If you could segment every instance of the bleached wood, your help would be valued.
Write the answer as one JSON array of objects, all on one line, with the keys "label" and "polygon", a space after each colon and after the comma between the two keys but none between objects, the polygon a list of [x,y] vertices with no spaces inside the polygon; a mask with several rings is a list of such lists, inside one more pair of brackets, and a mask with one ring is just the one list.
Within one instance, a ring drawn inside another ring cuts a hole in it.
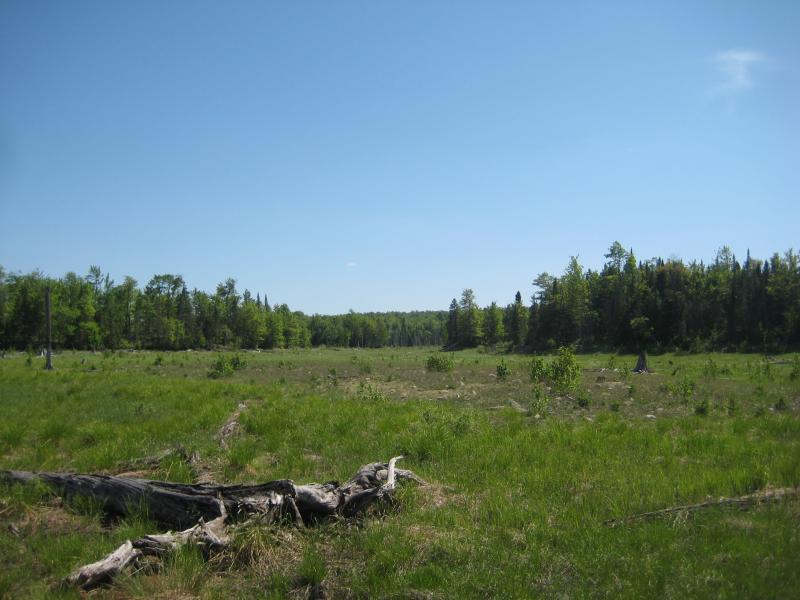
[{"label": "bleached wood", "polygon": [[254,485],[199,485],[110,476],[57,473],[36,473],[20,471],[0,471],[0,481],[12,483],[44,482],[65,498],[84,496],[96,500],[108,515],[125,517],[132,511],[145,510],[150,518],[169,527],[178,527],[179,531],[154,534],[126,542],[100,561],[81,567],[65,578],[64,583],[86,589],[112,582],[121,572],[137,563],[144,556],[159,557],[184,545],[196,545],[208,554],[225,548],[229,542],[229,522],[258,517],[261,523],[287,519],[299,527],[331,516],[355,517],[392,495],[399,479],[409,479],[424,485],[424,481],[410,471],[395,468],[399,455],[386,463],[371,463],[363,466],[343,485],[335,482],[298,485],[288,479],[272,481]]}]

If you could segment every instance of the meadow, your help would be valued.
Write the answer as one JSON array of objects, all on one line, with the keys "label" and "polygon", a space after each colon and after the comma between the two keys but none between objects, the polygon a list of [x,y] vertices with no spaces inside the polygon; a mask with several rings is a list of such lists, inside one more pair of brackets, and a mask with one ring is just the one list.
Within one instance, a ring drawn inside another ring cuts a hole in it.
[{"label": "meadow", "polygon": [[[361,465],[403,454],[402,466],[417,473],[431,485],[402,484],[396,505],[357,522],[338,520],[300,529],[274,525],[240,527],[231,548],[207,560],[191,548],[174,552],[159,571],[130,574],[92,596],[120,598],[310,597],[351,598],[800,597],[800,503],[796,500],[756,506],[746,511],[713,508],[607,527],[603,521],[652,510],[800,484],[800,359],[799,355],[713,354],[666,354],[649,357],[650,374],[633,374],[634,355],[580,354],[578,386],[566,391],[530,379],[532,357],[472,350],[443,354],[432,348],[364,350],[323,349],[253,352],[63,352],[54,357],[55,371],[43,371],[43,358],[11,353],[0,359],[0,469],[118,474],[191,482],[197,471],[183,457],[197,455],[206,473],[219,483],[252,483],[287,477],[299,482],[345,480]],[[90,502],[65,502],[40,486],[4,486],[0,486],[0,597],[78,597],[83,593],[58,587],[59,580],[78,566],[99,559],[126,539],[160,530],[145,514],[110,523]],[[216,433],[241,403],[240,430],[223,447]],[[142,469],[141,458],[161,455],[163,459]],[[180,446],[182,453],[162,454]]]}]

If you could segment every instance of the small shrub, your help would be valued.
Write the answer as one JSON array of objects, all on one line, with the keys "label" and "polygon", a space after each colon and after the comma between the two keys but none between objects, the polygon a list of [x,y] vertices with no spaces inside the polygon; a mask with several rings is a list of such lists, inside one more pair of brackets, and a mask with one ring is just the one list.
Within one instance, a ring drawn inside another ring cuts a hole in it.
[{"label": "small shrub", "polygon": [[768,379],[771,378],[772,372],[772,367],[771,363],[767,358],[763,358],[759,366],[760,370],[762,376]]},{"label": "small shrub", "polygon": [[589,393],[585,390],[580,390],[576,396],[576,402],[579,407],[585,409],[589,408],[590,400]]},{"label": "small shrub", "polygon": [[543,385],[536,383],[533,387],[533,398],[531,406],[531,411],[535,414],[542,416],[545,414],[549,401]]},{"label": "small shrub", "polygon": [[618,412],[620,408],[620,406],[619,402],[612,402],[609,407],[611,411],[616,412]]},{"label": "small shrub", "polygon": [[547,366],[544,360],[540,357],[535,357],[531,360],[530,367],[530,378],[532,383],[539,383],[545,380],[547,373]]},{"label": "small shrub", "polygon": [[159,354],[155,358],[153,364],[153,366],[160,366],[163,364],[164,360],[163,356]]},{"label": "small shrub", "polygon": [[334,368],[330,368],[327,377],[329,382],[333,387],[338,386],[338,377],[337,370]]},{"label": "small shrub", "polygon": [[674,389],[677,395],[681,397],[684,403],[688,403],[694,394],[696,385],[695,382],[685,375]]},{"label": "small shrub", "polygon": [[497,378],[502,381],[508,378],[512,373],[510,368],[503,358],[500,362],[496,367]]},{"label": "small shrub", "polygon": [[237,354],[230,358],[223,355],[219,354],[215,360],[207,374],[209,378],[216,379],[233,375],[234,371],[242,369],[246,367],[246,360]]},{"label": "small shrub", "polygon": [[550,363],[548,375],[555,387],[562,392],[568,392],[576,389],[579,383],[581,370],[577,360],[571,349],[567,347],[561,347],[555,360]]},{"label": "small shrub", "polygon": [[774,405],[774,410],[779,411],[783,411],[787,409],[788,407],[784,397],[782,395]]},{"label": "small shrub", "polygon": [[428,371],[439,372],[448,372],[454,370],[454,361],[451,356],[444,354],[431,354],[426,361],[426,367]]},{"label": "small shrub", "polygon": [[247,364],[246,358],[243,356],[238,355],[240,354],[235,354],[230,360],[232,368],[235,370],[240,370],[246,368]]},{"label": "small shrub", "polygon": [[358,384],[357,397],[361,401],[374,403],[377,402],[384,402],[388,399],[381,391],[373,387],[369,384],[363,381]]},{"label": "small shrub", "polygon": [[703,374],[707,377],[711,378],[715,378],[718,374],[719,370],[716,363],[713,358],[709,358],[705,364],[703,368]]}]

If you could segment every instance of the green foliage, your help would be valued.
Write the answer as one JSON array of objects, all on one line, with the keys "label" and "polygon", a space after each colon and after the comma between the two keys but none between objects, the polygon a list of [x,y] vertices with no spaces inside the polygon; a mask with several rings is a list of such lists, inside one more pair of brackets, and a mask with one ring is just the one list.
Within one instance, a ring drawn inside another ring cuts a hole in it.
[{"label": "green foliage", "polygon": [[[712,264],[658,258],[638,262],[633,253],[614,241],[601,272],[588,271],[572,256],[560,278],[544,273],[535,277],[536,294],[530,307],[524,305],[520,291],[504,310],[494,304],[481,309],[471,288],[463,291],[460,300],[453,299],[449,311],[397,312],[307,316],[283,304],[271,307],[265,298],[237,290],[234,278],[223,281],[211,293],[190,289],[180,275],[156,274],[142,287],[129,276],[118,284],[94,265],[84,278],[71,272],[56,280],[37,272],[21,275],[0,270],[0,348],[42,347],[46,342],[43,303],[45,287],[51,287],[53,304],[53,339],[55,348],[179,350],[193,348],[301,348],[311,346],[367,347],[428,345],[464,348],[505,343],[515,349],[549,350],[570,344],[579,348],[676,349],[693,351],[745,349],[780,353],[800,347],[800,273],[797,254],[793,250],[762,260],[748,258],[740,263],[729,249],[723,247]],[[770,377],[771,366],[763,363],[753,377]],[[717,376],[709,364],[709,377]]]},{"label": "green foliage", "polygon": [[449,372],[453,370],[455,365],[455,362],[452,356],[447,354],[430,354],[426,360],[426,368],[428,371],[441,372]]},{"label": "green foliage", "polygon": [[540,383],[544,381],[548,374],[548,369],[547,365],[542,357],[536,356],[531,359],[529,370],[531,383]]},{"label": "green foliage", "polygon": [[576,357],[571,348],[567,347],[563,347],[559,349],[557,357],[550,363],[548,376],[558,391],[563,392],[567,392],[575,390],[579,384],[581,369]]},{"label": "green foliage", "polygon": [[504,359],[501,359],[500,363],[496,367],[496,374],[498,379],[502,381],[508,378],[512,373],[510,368]]},{"label": "green foliage", "polygon": [[713,358],[709,357],[705,364],[703,368],[703,373],[706,377],[713,378],[717,376],[719,372],[719,368]]},{"label": "green foliage", "polygon": [[246,359],[238,354],[229,357],[223,354],[218,354],[207,373],[207,377],[216,379],[231,376],[237,370],[244,369],[247,365]]},{"label": "green foliage", "polygon": [[246,368],[247,364],[247,359],[243,356],[238,354],[234,354],[230,360],[231,367],[235,370],[240,370]]},{"label": "green foliage", "polygon": [[569,393],[576,389],[580,381],[581,368],[572,349],[567,347],[562,347],[555,358],[547,362],[541,357],[534,357],[529,365],[530,378],[533,383],[549,382],[556,390],[562,393]]},{"label": "green foliage", "polygon": [[684,403],[688,403],[695,393],[696,383],[691,378],[685,375],[676,383],[668,383],[666,386],[668,392],[681,398]]},{"label": "green foliage", "polygon": [[358,385],[356,397],[363,402],[378,403],[387,402],[387,397],[381,391],[367,382],[361,381]]},{"label": "green foliage", "polygon": [[541,416],[544,416],[547,410],[549,400],[543,385],[539,383],[534,383],[532,390],[532,395],[533,397],[531,405],[531,410],[533,414],[537,414]]}]

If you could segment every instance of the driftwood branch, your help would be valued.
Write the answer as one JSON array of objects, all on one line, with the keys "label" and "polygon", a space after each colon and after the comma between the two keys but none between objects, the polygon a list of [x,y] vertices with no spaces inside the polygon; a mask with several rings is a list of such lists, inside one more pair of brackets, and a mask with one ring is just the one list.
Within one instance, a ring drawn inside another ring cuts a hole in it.
[{"label": "driftwood branch", "polygon": [[711,500],[699,503],[669,507],[663,509],[635,514],[620,518],[604,520],[603,524],[612,527],[637,521],[657,518],[677,513],[690,513],[695,511],[714,507],[747,509],[755,505],[777,502],[800,496],[800,487],[788,487],[784,488],[769,489],[746,495],[735,497],[722,497],[716,500]]},{"label": "driftwood branch", "polygon": [[13,483],[42,482],[67,499],[79,496],[93,499],[109,516],[122,517],[139,511],[166,527],[180,529],[177,533],[154,534],[127,541],[102,560],[79,568],[64,580],[64,584],[89,589],[113,581],[120,573],[137,564],[145,556],[159,557],[172,549],[189,544],[199,546],[209,553],[224,548],[228,542],[228,523],[257,517],[262,521],[286,520],[299,526],[330,517],[356,517],[363,514],[368,508],[391,498],[398,479],[409,479],[424,485],[424,481],[410,471],[396,468],[395,464],[401,457],[394,457],[387,463],[371,463],[363,466],[344,485],[334,482],[297,485],[291,480],[285,479],[253,485],[217,485],[187,484],[101,475],[0,471],[0,482]]}]

